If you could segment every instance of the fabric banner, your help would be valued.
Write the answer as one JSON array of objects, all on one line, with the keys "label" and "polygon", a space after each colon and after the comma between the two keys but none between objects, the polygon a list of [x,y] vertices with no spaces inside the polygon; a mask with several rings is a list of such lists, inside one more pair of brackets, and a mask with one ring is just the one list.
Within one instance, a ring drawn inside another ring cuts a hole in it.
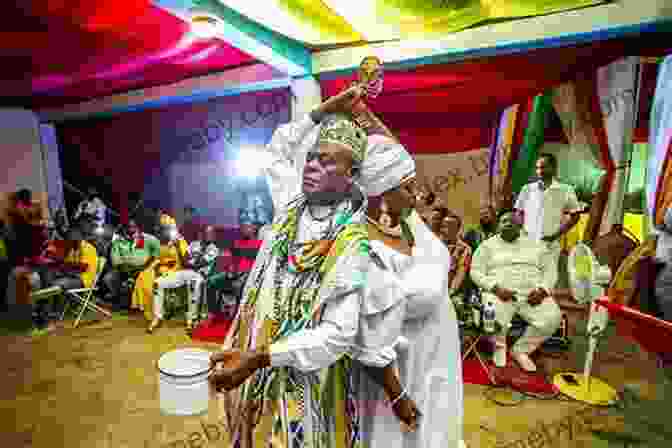
[{"label": "fabric banner", "polygon": [[515,155],[513,150],[516,125],[518,121],[520,105],[513,105],[504,110],[501,115],[494,137],[494,144],[490,147],[489,168],[489,179],[488,204],[493,206],[495,209],[499,209],[503,198],[511,197],[511,166]]},{"label": "fabric banner", "polygon": [[649,141],[650,145],[650,156],[647,171],[647,178],[646,187],[648,211],[652,224],[661,225],[664,212],[663,198],[671,194],[672,185],[668,182],[659,181],[665,178],[665,174],[672,170],[671,156],[672,134],[672,56],[668,56],[660,66],[650,119]]},{"label": "fabric banner", "polygon": [[614,224],[622,223],[623,217],[623,203],[626,191],[630,157],[632,152],[639,78],[639,57],[628,57],[601,68],[597,71],[597,86],[600,103],[611,159],[615,167],[615,171],[610,192],[600,230],[600,235],[609,232]]},{"label": "fabric banner", "polygon": [[488,172],[489,148],[480,149],[455,153],[433,154],[417,154],[415,157],[419,183],[428,185],[447,207],[462,217],[465,227],[478,224],[481,207],[487,205],[489,185]]},{"label": "fabric banner", "polygon": [[512,172],[512,192],[517,195],[524,185],[529,182],[534,173],[534,167],[540,148],[544,142],[545,129],[552,106],[551,93],[538,95],[534,98],[533,107],[528,119],[528,124],[524,136],[524,140],[514,164]]}]

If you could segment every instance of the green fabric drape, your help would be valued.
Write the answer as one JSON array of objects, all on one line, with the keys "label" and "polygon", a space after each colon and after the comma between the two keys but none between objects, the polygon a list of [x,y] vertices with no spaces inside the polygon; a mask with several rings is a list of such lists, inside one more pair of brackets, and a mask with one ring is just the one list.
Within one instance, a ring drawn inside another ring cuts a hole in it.
[{"label": "green fabric drape", "polygon": [[544,136],[549,114],[552,109],[552,94],[548,92],[535,97],[532,111],[529,117],[527,129],[525,131],[523,144],[513,165],[512,174],[512,191],[514,195],[517,195],[525,184],[529,182],[530,177],[534,174],[535,164],[540,149],[544,142]]}]

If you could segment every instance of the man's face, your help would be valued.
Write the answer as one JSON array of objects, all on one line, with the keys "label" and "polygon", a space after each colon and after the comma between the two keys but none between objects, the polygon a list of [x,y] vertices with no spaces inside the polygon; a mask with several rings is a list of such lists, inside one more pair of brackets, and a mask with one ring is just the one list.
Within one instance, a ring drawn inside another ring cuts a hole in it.
[{"label": "man's face", "polygon": [[216,234],[214,228],[215,227],[209,226],[204,230],[204,240],[207,242],[214,242],[216,239]]},{"label": "man's face", "polygon": [[351,190],[352,184],[352,171],[353,161],[352,152],[348,149],[338,144],[324,143],[319,145],[316,149],[310,152],[307,157],[307,162],[304,169],[302,190],[306,196],[331,194],[334,195],[343,195]]},{"label": "man's face", "polygon": [[159,232],[158,232],[161,243],[167,243],[174,240],[177,235],[177,229],[173,226],[159,226]]},{"label": "man's face", "polygon": [[405,182],[395,189],[389,190],[382,195],[387,208],[387,212],[393,217],[398,216],[405,209],[411,209],[415,207],[416,203],[416,180],[412,178]]},{"label": "man's face", "polygon": [[430,197],[431,197],[430,193],[427,188],[422,187],[418,187],[416,190],[416,201],[419,205],[423,206],[427,206],[431,205],[430,202]]},{"label": "man's face", "polygon": [[460,222],[456,217],[452,216],[447,216],[442,220],[440,230],[441,237],[445,240],[452,241],[456,241],[457,237],[460,230]]},{"label": "man's face", "polygon": [[501,238],[508,242],[512,242],[519,238],[521,231],[521,225],[515,217],[513,213],[506,213],[501,216],[498,223],[498,228]]},{"label": "man's face", "polygon": [[535,169],[536,175],[540,178],[545,180],[551,178],[555,175],[555,171],[552,165],[546,158],[542,157],[536,161]]},{"label": "man's face", "polygon": [[140,229],[136,222],[134,221],[130,221],[128,225],[128,233],[130,237],[134,238],[140,234]]}]

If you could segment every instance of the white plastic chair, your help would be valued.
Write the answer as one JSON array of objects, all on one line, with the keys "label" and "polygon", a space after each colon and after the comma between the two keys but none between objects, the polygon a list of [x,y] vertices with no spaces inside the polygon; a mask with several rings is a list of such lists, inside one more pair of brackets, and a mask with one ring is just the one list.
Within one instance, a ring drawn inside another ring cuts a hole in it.
[{"label": "white plastic chair", "polygon": [[63,320],[70,304],[74,301],[79,302],[81,306],[74,324],[74,329],[78,326],[84,313],[88,309],[92,309],[108,317],[113,316],[110,312],[102,308],[96,304],[96,299],[94,294],[98,288],[98,283],[104,268],[107,261],[105,257],[99,257],[98,260],[97,272],[91,287],[87,288],[81,288],[66,290],[64,292],[67,301],[61,316],[61,320]]}]

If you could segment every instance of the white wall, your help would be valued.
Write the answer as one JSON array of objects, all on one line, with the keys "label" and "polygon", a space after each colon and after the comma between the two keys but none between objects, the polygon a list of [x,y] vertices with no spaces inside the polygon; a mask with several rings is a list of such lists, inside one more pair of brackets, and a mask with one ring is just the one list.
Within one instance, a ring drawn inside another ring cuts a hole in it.
[{"label": "white wall", "polygon": [[36,199],[42,200],[45,206],[46,213],[47,193],[46,170],[42,154],[42,145],[40,139],[39,120],[31,111],[19,109],[0,109],[0,169],[2,173],[0,177],[0,216],[5,217],[7,196],[21,188],[27,188],[32,190]]}]

